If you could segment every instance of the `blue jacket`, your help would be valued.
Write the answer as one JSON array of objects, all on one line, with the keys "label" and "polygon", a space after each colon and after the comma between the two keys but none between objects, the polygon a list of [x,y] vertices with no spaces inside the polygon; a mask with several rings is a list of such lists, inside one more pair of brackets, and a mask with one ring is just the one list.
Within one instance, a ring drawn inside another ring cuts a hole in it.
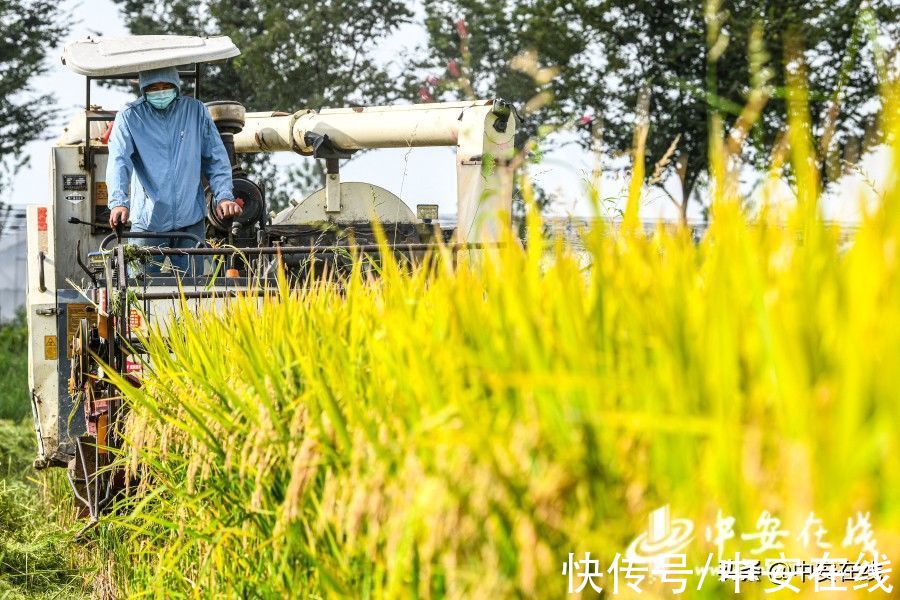
[{"label": "blue jacket", "polygon": [[[166,232],[195,224],[207,216],[201,173],[207,177],[216,202],[233,199],[232,172],[227,152],[207,108],[199,100],[181,95],[181,81],[175,68],[164,68],[140,73],[140,90],[155,82],[168,82],[176,85],[179,95],[166,109],[158,110],[148,103],[144,95],[117,114],[108,144],[109,153],[106,176],[110,208],[122,206],[129,208],[131,225],[136,230]],[[129,201],[129,184],[133,193]]]}]

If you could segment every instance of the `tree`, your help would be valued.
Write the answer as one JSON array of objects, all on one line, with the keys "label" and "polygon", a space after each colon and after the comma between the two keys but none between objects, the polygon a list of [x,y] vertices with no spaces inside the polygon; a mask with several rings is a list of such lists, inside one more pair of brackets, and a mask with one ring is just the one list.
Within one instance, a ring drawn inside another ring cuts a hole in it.
[{"label": "tree", "polygon": [[[230,99],[239,101],[250,111],[293,111],[304,107],[315,108],[387,102],[400,97],[400,87],[372,57],[372,51],[378,43],[413,16],[407,3],[393,0],[200,0],[181,0],[150,2],[139,0],[115,0],[122,8],[127,27],[135,34],[228,35],[241,50],[241,55],[224,64],[205,66],[202,93],[204,99]],[[264,154],[248,160],[257,174],[270,181],[274,173]],[[294,170],[290,179],[312,183],[310,171]],[[287,201],[284,187],[276,191],[276,205]]]},{"label": "tree", "polygon": [[[896,41],[900,9],[894,0],[602,0],[598,2],[546,0],[524,3],[477,0],[425,0],[429,45],[426,56],[413,66],[442,75],[432,94],[449,98],[470,89],[505,97],[522,106],[537,95],[551,93],[555,100],[534,110],[525,129],[537,133],[539,124],[554,127],[581,124],[581,141],[586,147],[600,139],[605,150],[626,151],[632,143],[637,107],[644,104],[649,115],[648,156],[662,159],[654,183],[662,183],[664,173],[676,173],[681,184],[681,198],[672,197],[685,219],[689,201],[708,164],[708,140],[713,115],[722,118],[725,128],[731,127],[755,90],[764,89],[768,100],[751,132],[744,158],[757,161],[777,140],[786,121],[784,59],[792,42],[806,47],[806,62],[816,67],[808,71],[813,127],[828,163],[830,178],[840,174],[840,153],[852,158],[877,117],[877,70],[872,41],[866,36],[866,19],[877,21],[888,38]],[[557,66],[558,75],[546,85],[522,72],[513,58],[531,50],[543,67]],[[465,55],[462,69],[455,63]]]},{"label": "tree", "polygon": [[[36,94],[31,85],[32,79],[46,71],[45,59],[47,52],[57,45],[67,30],[67,26],[60,22],[61,11],[58,3],[47,0],[0,0],[0,23],[3,29],[0,35],[0,194],[5,191],[11,178],[27,161],[22,149],[26,144],[43,136],[54,116],[53,99],[52,94]],[[4,205],[5,197],[0,197],[0,209]],[[0,233],[4,223],[0,218]]]}]

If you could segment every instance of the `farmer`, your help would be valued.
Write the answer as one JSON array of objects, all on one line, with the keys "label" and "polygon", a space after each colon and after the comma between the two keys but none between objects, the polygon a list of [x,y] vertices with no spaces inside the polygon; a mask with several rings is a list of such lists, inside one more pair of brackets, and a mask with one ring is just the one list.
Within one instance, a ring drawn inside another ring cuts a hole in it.
[{"label": "farmer", "polygon": [[[181,81],[176,68],[169,67],[139,72],[139,84],[142,96],[117,114],[108,143],[109,154],[106,177],[111,212],[109,222],[112,228],[131,220],[131,231],[160,233],[185,232],[205,240],[206,201],[200,173],[206,176],[212,190],[215,209],[221,219],[233,218],[243,212],[233,193],[231,163],[207,107],[197,99],[180,95]],[[146,246],[192,247],[197,242],[181,238],[137,238],[134,243]],[[190,262],[188,255],[170,257],[173,268],[186,273]],[[144,270],[149,274],[159,274],[162,261],[158,258]],[[199,274],[202,266],[191,268]],[[129,198],[129,184],[133,192]]]}]

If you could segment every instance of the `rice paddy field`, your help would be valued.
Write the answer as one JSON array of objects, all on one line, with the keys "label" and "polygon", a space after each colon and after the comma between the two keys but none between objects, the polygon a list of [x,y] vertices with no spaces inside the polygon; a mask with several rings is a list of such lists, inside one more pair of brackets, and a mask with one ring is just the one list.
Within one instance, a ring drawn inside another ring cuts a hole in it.
[{"label": "rice paddy field", "polygon": [[[735,582],[700,576],[707,559],[840,557],[900,558],[900,179],[900,89],[886,88],[882,136],[892,149],[892,177],[877,206],[869,207],[852,238],[818,218],[821,185],[813,164],[803,94],[791,96],[791,124],[782,148],[772,156],[773,177],[789,164],[799,196],[787,219],[765,207],[748,218],[726,148],[713,140],[711,225],[699,243],[678,227],[646,233],[636,221],[642,171],[637,167],[624,223],[614,229],[600,222],[582,231],[580,249],[543,235],[539,216],[532,209],[524,245],[509,235],[503,248],[454,261],[440,251],[412,270],[386,261],[375,276],[358,262],[350,276],[309,281],[264,298],[237,298],[222,313],[187,313],[147,337],[152,367],[141,389],[120,382],[131,405],[124,463],[133,477],[128,509],[107,518],[95,539],[110,586],[122,597],[559,598],[571,591],[585,597],[668,597],[721,598],[735,594]],[[649,527],[652,512],[667,505],[671,518],[647,540],[679,543],[688,571],[676,575],[624,570],[626,550]],[[875,583],[829,592],[794,580],[798,597],[888,597]],[[766,578],[740,586],[741,596],[763,598],[774,585]],[[520,184],[529,198],[528,172],[522,170]]]},{"label": "rice paddy field", "polygon": [[[791,204],[762,193],[753,207],[741,192],[741,148],[762,109],[755,94],[730,131],[711,116],[708,228],[700,235],[676,224],[647,231],[638,218],[645,185],[647,123],[637,122],[630,185],[621,224],[592,219],[571,238],[551,234],[535,205],[529,161],[507,171],[528,208],[523,237],[505,230],[499,248],[455,253],[443,246],[414,265],[355,256],[348,271],[292,281],[283,272],[268,295],[231,298],[223,311],[182,312],[144,335],[148,357],[140,387],[108,372],[130,406],[116,465],[128,473],[129,491],[94,528],[83,530],[62,471],[34,473],[26,378],[27,336],[23,319],[0,327],[0,598],[327,598],[404,599],[768,597],[880,598],[895,595],[892,562],[900,557],[900,89],[896,79],[884,84],[878,142],[890,149],[889,177],[874,202],[841,198],[862,207],[862,219],[851,233],[821,219],[822,190],[804,86],[797,77],[786,91],[788,126],[769,159],[768,184],[787,179],[797,196]],[[600,175],[585,190],[600,211]],[[787,566],[810,569],[805,577],[785,575]],[[734,581],[747,568],[750,580]]]}]

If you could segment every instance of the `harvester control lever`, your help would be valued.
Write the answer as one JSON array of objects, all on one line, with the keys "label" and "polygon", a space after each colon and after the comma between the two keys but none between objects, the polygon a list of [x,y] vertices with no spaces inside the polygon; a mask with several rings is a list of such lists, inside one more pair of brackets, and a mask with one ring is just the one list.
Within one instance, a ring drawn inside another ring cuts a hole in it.
[{"label": "harvester control lever", "polygon": [[[223,220],[228,230],[228,246],[235,246],[235,238],[239,235],[242,228],[241,222],[234,217],[229,217]],[[239,276],[240,272],[237,268],[236,263],[236,256],[232,255],[229,260],[229,266],[226,270],[226,277],[235,278]],[[243,209],[245,204],[243,198],[235,198],[233,201]]]},{"label": "harvester control lever", "polygon": [[96,222],[94,223],[87,221],[82,220],[76,217],[71,217],[66,221],[70,224],[72,224],[88,226],[102,230],[112,230],[107,223],[103,222]]}]

